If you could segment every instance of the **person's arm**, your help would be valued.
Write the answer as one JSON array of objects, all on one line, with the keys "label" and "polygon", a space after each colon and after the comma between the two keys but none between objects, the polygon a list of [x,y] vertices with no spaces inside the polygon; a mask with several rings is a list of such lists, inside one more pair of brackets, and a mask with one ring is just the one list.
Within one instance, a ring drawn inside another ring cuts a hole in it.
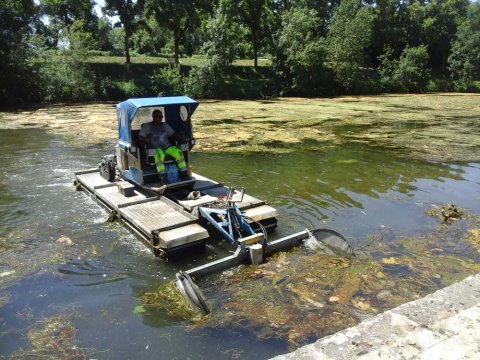
[{"label": "person's arm", "polygon": [[141,129],[139,133],[138,138],[139,145],[148,145],[150,142],[150,136],[149,127],[147,126],[142,125]]},{"label": "person's arm", "polygon": [[180,140],[178,135],[169,124],[165,123],[165,130],[166,134],[172,144],[173,142],[174,146],[176,142]]}]

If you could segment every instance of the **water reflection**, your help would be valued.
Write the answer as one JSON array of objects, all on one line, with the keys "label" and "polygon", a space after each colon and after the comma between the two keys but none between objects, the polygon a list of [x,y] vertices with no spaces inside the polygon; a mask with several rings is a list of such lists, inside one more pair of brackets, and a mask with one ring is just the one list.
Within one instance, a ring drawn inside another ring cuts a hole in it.
[{"label": "water reflection", "polygon": [[[392,152],[384,149],[352,144],[336,148],[327,152],[301,152],[286,154],[263,156],[258,154],[236,155],[225,154],[214,156],[207,154],[194,154],[193,159],[196,168],[202,169],[206,176],[212,177],[227,184],[244,184],[247,188],[247,192],[267,200],[280,211],[279,236],[308,227],[317,227],[330,223],[357,238],[377,229],[382,225],[389,225],[397,230],[408,229],[414,231],[425,224],[425,220],[418,222],[419,207],[424,207],[431,203],[446,202],[455,202],[457,194],[451,193],[452,184],[457,188],[459,193],[465,194],[470,187],[469,182],[480,175],[478,168],[460,165],[452,166],[446,164],[400,159]],[[462,195],[462,203],[469,208],[478,208],[478,202]],[[444,187],[449,188],[447,192],[437,193]],[[449,180],[453,183],[445,186]]]}]

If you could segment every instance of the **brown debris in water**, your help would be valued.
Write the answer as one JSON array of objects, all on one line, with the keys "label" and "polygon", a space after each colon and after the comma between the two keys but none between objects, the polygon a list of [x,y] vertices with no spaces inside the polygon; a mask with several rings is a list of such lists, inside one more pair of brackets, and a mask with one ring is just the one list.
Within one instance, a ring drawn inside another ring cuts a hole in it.
[{"label": "brown debris in water", "polygon": [[[353,259],[327,255],[300,248],[276,254],[259,267],[246,266],[224,273],[203,291],[212,302],[218,294],[211,318],[196,326],[251,329],[260,339],[273,338],[285,340],[294,348],[354,325],[360,321],[409,301],[420,298],[436,290],[480,271],[480,263],[471,251],[461,252],[467,242],[480,245],[480,217],[463,212],[462,218],[467,222],[454,222],[448,226],[440,226],[437,230],[414,237],[403,238],[395,242],[382,241],[372,245],[367,252]],[[404,249],[399,252],[399,243]]]},{"label": "brown debris in water", "polygon": [[20,349],[10,356],[11,359],[24,359],[28,358],[37,359],[64,359],[81,360],[89,358],[89,356],[96,352],[94,349],[90,349],[80,348],[76,339],[76,331],[69,318],[63,314],[59,314],[43,319],[35,323],[28,332],[27,337],[30,344],[30,349],[26,350]]},{"label": "brown debris in water", "polygon": [[430,209],[426,211],[426,215],[437,218],[445,223],[451,223],[461,218],[464,214],[464,210],[456,205],[452,204],[444,204],[446,205],[439,206],[435,205]]}]

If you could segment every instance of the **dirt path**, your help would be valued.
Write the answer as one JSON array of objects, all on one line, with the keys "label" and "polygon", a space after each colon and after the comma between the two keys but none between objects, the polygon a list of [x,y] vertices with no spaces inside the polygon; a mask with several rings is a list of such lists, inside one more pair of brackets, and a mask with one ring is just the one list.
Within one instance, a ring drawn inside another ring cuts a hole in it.
[{"label": "dirt path", "polygon": [[[249,152],[268,152],[273,153],[294,151],[300,149],[325,150],[329,147],[349,142],[365,143],[370,145],[396,149],[402,155],[430,160],[451,161],[478,161],[480,153],[480,94],[462,94],[451,93],[443,94],[363,96],[326,99],[285,98],[257,101],[216,101],[212,100],[202,101],[193,118],[194,131],[197,142],[196,151]],[[117,127],[115,113],[115,103],[98,103],[96,104],[54,105],[30,111],[0,112],[0,128],[40,127],[66,136],[73,145],[82,146],[109,142],[116,143]]]}]

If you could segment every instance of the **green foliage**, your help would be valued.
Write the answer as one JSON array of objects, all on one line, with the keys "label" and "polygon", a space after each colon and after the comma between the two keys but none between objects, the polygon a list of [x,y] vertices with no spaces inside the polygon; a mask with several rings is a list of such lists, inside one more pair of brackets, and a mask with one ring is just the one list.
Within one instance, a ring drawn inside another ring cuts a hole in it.
[{"label": "green foliage", "polygon": [[278,35],[277,46],[277,55],[275,61],[275,66],[277,74],[281,83],[281,93],[302,96],[316,96],[328,93],[328,84],[331,84],[331,74],[324,64],[326,56],[326,52],[324,39],[318,36],[316,31],[321,24],[321,20],[315,11],[304,8],[293,8],[283,15],[281,29]]},{"label": "green foliage", "polygon": [[145,12],[146,16],[154,18],[159,26],[166,28],[172,35],[173,46],[175,62],[178,64],[182,45],[186,46],[194,31],[199,26],[201,10],[210,8],[210,2],[203,0],[177,1],[175,0],[146,0]]},{"label": "green foliage", "polygon": [[252,45],[254,61],[254,67],[257,68],[259,54],[262,47],[266,42],[271,31],[269,21],[274,1],[270,0],[231,0],[235,6],[236,12],[234,15],[248,30],[247,35]]},{"label": "green foliage", "polygon": [[452,47],[452,52],[449,58],[449,68],[456,83],[457,89],[462,90],[468,90],[472,88],[475,79],[480,78],[480,3],[471,3],[468,10],[468,14],[466,20],[460,25]]},{"label": "green foliage", "polygon": [[161,96],[167,96],[184,95],[184,86],[185,80],[180,71],[180,65],[175,65],[173,66],[163,67],[154,73],[151,77],[151,84],[150,88],[154,91],[156,95]]},{"label": "green foliage", "polygon": [[381,65],[379,71],[383,88],[387,91],[416,92],[420,92],[425,91],[429,82],[430,73],[428,67],[428,56],[427,46],[423,45],[418,47],[408,47],[404,49],[398,59],[391,58],[392,51],[388,50],[380,58]]},{"label": "green foliage", "polygon": [[123,27],[124,33],[124,44],[126,63],[130,63],[130,40],[133,33],[139,28],[142,23],[141,15],[142,15],[144,4],[144,0],[138,0],[134,2],[133,0],[105,0],[105,6],[103,9],[106,14],[112,16],[118,16]]},{"label": "green foliage", "polygon": [[83,25],[82,31],[92,31],[95,23],[96,18],[93,12],[93,3],[89,0],[41,0],[40,5],[44,14],[50,17],[50,20],[56,19],[64,26],[68,26],[72,24],[76,21],[80,20]]},{"label": "green foliage", "polygon": [[145,22],[145,26],[139,29],[133,34],[132,39],[132,46],[136,53],[143,54],[153,56],[157,56],[161,55],[162,48],[164,48],[169,39],[169,32],[161,27],[152,19],[147,19]]},{"label": "green foliage", "polygon": [[207,20],[205,34],[206,40],[202,47],[202,52],[209,58],[217,57],[219,62],[225,66],[230,66],[240,51],[240,47],[242,43],[242,37],[245,33],[245,28],[235,21],[231,21],[231,17],[228,10],[223,6],[217,7],[213,16]]},{"label": "green foliage", "polygon": [[425,3],[424,12],[420,35],[422,44],[427,45],[430,57],[431,64],[435,67],[447,68],[447,60],[451,50],[452,40],[457,30],[457,27],[466,14],[469,0],[435,0]]},{"label": "green foliage", "polygon": [[221,97],[225,95],[222,90],[225,82],[225,69],[223,59],[216,56],[213,56],[204,64],[194,68],[190,72],[189,76],[185,85],[185,92],[193,97],[206,98],[212,98]]},{"label": "green foliage", "polygon": [[36,9],[34,2],[25,0],[10,0],[2,3],[0,7],[0,70],[1,74],[0,79],[0,104],[3,106],[20,105],[27,98],[37,102],[40,99],[35,85],[35,66],[30,60],[34,53],[35,45],[32,40],[32,29],[29,25],[36,21],[35,15]]},{"label": "green foliage", "polygon": [[84,65],[71,51],[65,50],[60,50],[56,52],[51,51],[45,54],[45,58],[39,64],[38,76],[42,99],[48,101],[82,101],[95,99],[95,92],[93,84],[92,74],[88,71]]},{"label": "green foliage", "polygon": [[[377,92],[381,85],[384,91],[441,91],[454,89],[464,91],[478,90],[480,76],[480,4],[466,0],[405,1],[401,0],[290,0],[286,1],[264,0],[105,0],[104,15],[119,17],[120,21],[113,26],[106,17],[98,19],[93,11],[94,2],[90,0],[5,0],[0,8],[0,100],[3,105],[27,101],[70,101],[96,99],[120,99],[127,96],[148,96],[156,94],[177,94],[186,91],[198,97],[247,98],[277,95],[314,96]],[[165,67],[172,56],[177,64],[181,55],[189,56],[180,67]],[[98,56],[114,56],[108,65]],[[262,67],[257,66],[259,56],[268,59]],[[122,55],[125,63],[135,65],[131,67],[117,62]],[[392,50],[383,54],[386,47]]]},{"label": "green foliage", "polygon": [[99,51],[110,52],[114,49],[114,33],[112,27],[109,22],[105,19],[99,19],[98,26],[94,35],[95,41],[96,39],[96,44],[95,48]]},{"label": "green foliage", "polygon": [[343,89],[348,92],[355,92],[363,88],[362,83],[365,79],[362,69],[366,64],[366,49],[370,43],[372,34],[374,15],[370,7],[364,5],[358,0],[344,0],[338,6],[334,12],[329,32],[327,36],[327,60],[335,75],[335,79]]},{"label": "green foliage", "polygon": [[98,18],[94,15],[93,8],[93,3],[89,0],[40,0],[40,9],[48,21],[44,22],[42,32],[46,37],[47,44],[51,48],[58,48],[61,44],[61,39],[65,37],[66,33],[74,23],[77,30],[83,33],[88,33],[93,39],[98,33]]},{"label": "green foliage", "polygon": [[40,49],[36,52],[38,57],[36,62],[37,68],[36,76],[38,80],[38,85],[42,100],[51,101],[76,101],[93,100],[96,96],[93,78],[93,74],[88,68],[85,63],[88,47],[94,41],[91,34],[92,33],[82,32],[83,22],[79,20],[75,20],[65,31],[66,37],[61,41],[68,46],[59,50],[44,50]]}]

